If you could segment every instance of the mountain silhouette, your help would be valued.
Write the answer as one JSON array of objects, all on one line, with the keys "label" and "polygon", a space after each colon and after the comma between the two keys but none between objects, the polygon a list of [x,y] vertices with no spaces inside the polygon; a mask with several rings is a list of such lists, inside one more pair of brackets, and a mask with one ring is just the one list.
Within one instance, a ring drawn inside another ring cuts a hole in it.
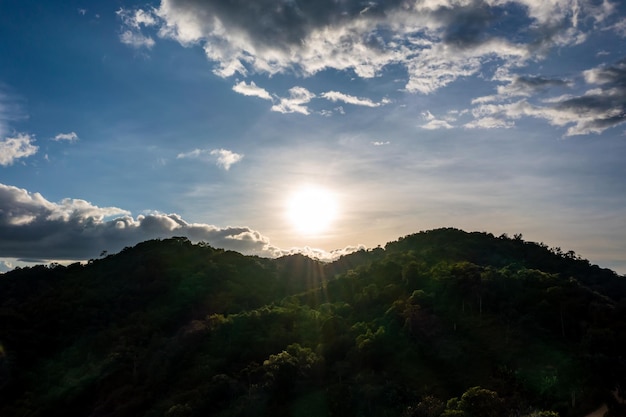
[{"label": "mountain silhouette", "polygon": [[413,417],[488,416],[584,416],[604,403],[612,416],[624,415],[623,396],[626,382],[626,278],[582,259],[574,253],[513,237],[445,228],[412,234],[378,248],[358,251],[328,264],[299,254],[273,259],[248,256],[180,238],[147,241],[85,264],[39,266],[14,270],[0,276],[0,415],[5,416],[391,416]]}]

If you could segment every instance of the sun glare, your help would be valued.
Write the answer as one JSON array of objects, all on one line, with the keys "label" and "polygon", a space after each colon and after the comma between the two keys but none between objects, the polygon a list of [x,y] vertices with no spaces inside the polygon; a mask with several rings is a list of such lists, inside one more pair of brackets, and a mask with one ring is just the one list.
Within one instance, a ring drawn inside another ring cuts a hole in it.
[{"label": "sun glare", "polygon": [[300,233],[307,235],[318,235],[327,231],[337,216],[337,202],[333,193],[325,189],[316,187],[306,187],[298,190],[289,197],[287,204],[287,215],[294,228]]}]

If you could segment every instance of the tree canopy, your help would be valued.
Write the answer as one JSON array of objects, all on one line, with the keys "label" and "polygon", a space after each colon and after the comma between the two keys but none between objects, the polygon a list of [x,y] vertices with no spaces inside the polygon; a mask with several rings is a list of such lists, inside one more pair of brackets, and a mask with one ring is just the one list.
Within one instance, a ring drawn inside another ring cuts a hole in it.
[{"label": "tree canopy", "polygon": [[5,416],[207,416],[401,416],[405,417],[584,416],[604,402],[613,416],[623,415],[626,380],[626,278],[589,263],[573,253],[522,240],[522,235],[496,237],[487,233],[469,233],[455,229],[439,229],[406,236],[377,249],[360,251],[328,264],[298,255],[275,259],[247,256],[178,238],[148,241],[84,264],[39,266],[15,270],[0,276],[0,415]]}]

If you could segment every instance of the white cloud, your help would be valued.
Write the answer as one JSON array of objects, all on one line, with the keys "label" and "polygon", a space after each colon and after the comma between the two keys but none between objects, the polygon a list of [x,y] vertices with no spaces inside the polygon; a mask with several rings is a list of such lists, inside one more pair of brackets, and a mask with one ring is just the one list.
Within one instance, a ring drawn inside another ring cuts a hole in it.
[{"label": "white cloud", "polygon": [[[614,110],[606,110],[594,111],[590,109],[583,109],[574,103],[585,101],[584,95],[564,102],[555,103],[552,107],[533,105],[525,100],[501,105],[483,105],[473,110],[474,115],[479,117],[477,121],[470,123],[465,127],[509,127],[505,119],[514,120],[519,119],[524,116],[544,119],[552,125],[563,127],[568,127],[564,136],[586,135],[592,133],[600,133],[616,123],[606,123],[612,119],[621,116]],[[499,123],[504,126],[489,126],[490,121],[495,124]],[[484,116],[485,121],[481,122]]]},{"label": "white cloud", "polygon": [[429,94],[443,87],[461,77],[469,76],[477,72],[480,68],[480,62],[478,59],[462,60],[447,56],[442,54],[423,52],[423,59],[414,61],[408,63],[409,75],[409,79],[405,87],[408,92],[418,92],[424,94]]},{"label": "white cloud", "polygon": [[385,146],[391,144],[391,142],[389,141],[374,141],[373,140],[372,145],[377,146]]},{"label": "white cloud", "polygon": [[626,37],[626,20],[621,20],[609,28],[614,31],[623,37]]},{"label": "white cloud", "polygon": [[454,128],[451,124],[444,120],[432,120],[427,123],[419,126],[421,127],[421,128],[429,130],[448,129]]},{"label": "white cloud", "polygon": [[155,45],[155,41],[150,37],[145,36],[140,33],[130,30],[126,30],[120,34],[120,38],[121,42],[125,44],[133,47],[138,49],[144,47],[150,49]]},{"label": "white cloud", "polygon": [[[610,66],[601,66],[584,71],[582,75],[587,83],[596,86],[579,95],[567,94],[541,100],[542,105],[535,104],[526,99],[498,104],[490,104],[484,100],[475,100],[473,104],[480,104],[471,111],[476,120],[465,125],[471,128],[512,127],[511,121],[524,117],[531,117],[543,119],[552,125],[567,128],[565,136],[585,135],[594,133],[599,134],[612,127],[626,123],[626,59]],[[567,81],[539,79],[535,78],[529,82],[530,88],[538,89],[548,85],[570,85]]]},{"label": "white cloud", "polygon": [[14,267],[11,261],[0,260],[0,274],[3,273],[7,272],[13,269]]},{"label": "white cloud", "polygon": [[195,150],[188,152],[184,153],[180,153],[177,155],[177,159],[187,159],[185,158],[192,159],[196,159],[200,158],[204,155],[209,155],[211,151],[207,150],[195,149]]},{"label": "white cloud", "polygon": [[195,150],[177,155],[177,159],[199,159],[205,161],[215,162],[219,166],[228,171],[232,165],[243,160],[244,155],[235,153],[229,150],[223,149],[215,149],[211,150],[201,149],[195,149]]},{"label": "white cloud", "polygon": [[150,10],[146,11],[141,9],[131,10],[120,8],[116,13],[122,21],[124,25],[137,30],[141,28],[141,26],[147,27],[156,25],[158,21],[154,13],[154,11]]},{"label": "white cloud", "polygon": [[[597,2],[576,0],[433,0],[421,1],[364,3],[356,0],[326,3],[310,0],[281,2],[279,7],[271,0],[224,2],[220,0],[161,0],[158,7],[133,10],[119,9],[118,14],[124,25],[121,41],[137,48],[151,48],[155,42],[147,31],[187,46],[200,46],[215,65],[214,72],[223,78],[235,75],[289,73],[307,77],[329,69],[353,72],[357,77],[370,78],[380,75],[386,67],[399,65],[406,70],[405,91],[423,94],[430,94],[464,77],[486,76],[494,70],[493,81],[501,81],[496,94],[475,99],[474,105],[505,101],[515,97],[531,97],[553,87],[569,87],[570,81],[532,76],[510,75],[509,71],[546,58],[551,48],[577,45],[584,42],[591,30],[622,30],[624,24],[613,19],[615,4],[608,1]],[[232,89],[238,93],[273,101],[272,112],[310,114],[307,104],[317,96],[302,87],[293,87],[287,97],[275,99],[263,88],[241,80]],[[375,108],[386,103],[353,96],[335,91],[328,91],[319,96],[332,101]],[[422,125],[427,129],[451,128],[450,120],[436,120]],[[600,121],[593,126],[576,128],[566,133],[603,131]],[[494,125],[494,120],[486,119],[468,126]],[[613,120],[617,116],[609,112],[605,116]]]},{"label": "white cloud", "polygon": [[217,165],[220,166],[226,170],[229,170],[232,165],[242,160],[245,155],[235,153],[229,150],[223,149],[215,149],[210,152],[210,154],[217,157]]},{"label": "white cloud", "polygon": [[133,22],[135,27],[140,27],[141,25],[146,26],[153,26],[157,24],[157,21],[152,12],[146,12],[140,9],[135,11]]},{"label": "white cloud", "polygon": [[[540,58],[549,46],[575,44],[585,38],[579,23],[584,20],[600,24],[611,14],[611,5],[607,2],[597,5],[576,0],[492,0],[466,1],[450,0],[370,3],[364,6],[362,2],[351,0],[343,2],[321,3],[315,1],[283,2],[279,8],[273,1],[241,2],[226,3],[216,0],[162,0],[156,9],[120,13],[128,26],[139,29],[143,18],[144,25],[156,25],[160,37],[173,39],[185,46],[201,45],[210,60],[216,63],[215,74],[226,77],[239,73],[245,76],[249,70],[271,74],[292,71],[308,76],[326,69],[351,70],[359,77],[368,78],[376,76],[386,66],[396,64],[404,65],[409,74],[406,89],[413,92],[430,93],[461,77],[476,74],[486,61],[500,60],[507,63],[521,64],[532,58]],[[507,32],[497,29],[502,23],[507,25]],[[534,30],[528,32],[528,21]]]},{"label": "white cloud", "polygon": [[0,138],[8,135],[11,130],[9,127],[11,123],[17,120],[23,119],[27,116],[22,113],[19,103],[19,100],[12,96],[5,94],[0,90]]},{"label": "white cloud", "polygon": [[359,244],[361,245],[353,245],[340,249],[336,249],[329,252],[322,249],[314,248],[306,246],[304,247],[295,247],[287,250],[279,249],[274,256],[285,256],[297,254],[301,254],[311,258],[323,261],[333,261],[338,259],[341,257],[360,250],[365,250],[367,249],[365,245]]},{"label": "white cloud", "polygon": [[158,214],[140,215],[135,218],[131,217],[128,211],[114,207],[102,208],[80,199],[65,199],[58,203],[50,202],[38,193],[30,193],[24,189],[0,184],[0,235],[4,236],[0,243],[0,258],[68,259],[84,259],[95,257],[104,249],[114,253],[125,247],[149,239],[177,236],[186,236],[195,241],[204,240],[216,246],[253,253],[264,253],[268,250],[269,240],[257,232],[245,227],[234,227],[220,228],[212,225],[188,223],[175,214]]},{"label": "white cloud", "polygon": [[508,96],[520,96],[529,97],[540,91],[544,91],[552,87],[566,87],[571,85],[571,82],[568,80],[552,78],[548,78],[539,76],[515,76],[510,83],[510,84],[498,87],[498,94]]},{"label": "white cloud", "polygon": [[551,104],[557,103],[575,98],[576,96],[572,94],[563,94],[563,95],[551,97],[546,98],[541,100],[542,103]]},{"label": "white cloud", "polygon": [[334,91],[330,91],[323,93],[319,96],[333,102],[341,101],[345,103],[359,106],[372,107],[378,107],[389,102],[386,100],[382,102],[378,103],[366,98],[360,98],[345,94],[340,92]]},{"label": "white cloud", "polygon": [[19,134],[16,136],[3,139],[5,140],[0,140],[0,165],[5,166],[12,165],[17,159],[29,157],[37,153],[39,147],[34,145],[33,146],[34,138],[27,134]]},{"label": "white cloud", "polygon": [[312,99],[316,97],[315,94],[302,87],[296,86],[289,89],[289,97],[280,99],[279,103],[272,106],[271,110],[276,112],[285,113],[300,113],[308,116],[311,112],[305,104],[308,104]]},{"label": "white cloud", "polygon": [[[426,111],[421,113],[422,118],[428,122],[420,126],[421,128],[429,130],[450,129],[454,127],[446,120],[437,119],[430,111]],[[453,116],[448,116],[449,121],[454,121],[456,120]]]},{"label": "white cloud", "polygon": [[116,13],[118,17],[122,20],[123,25],[123,29],[120,35],[120,41],[125,44],[137,49],[144,48],[151,49],[156,44],[152,37],[144,35],[141,31],[142,26],[145,27],[155,26],[159,22],[152,11],[145,11],[141,9],[133,10],[129,10],[121,8]]},{"label": "white cloud", "polygon": [[30,193],[26,190],[11,186],[0,184],[0,227],[24,226],[39,221],[59,221],[68,222],[73,221],[85,225],[95,222],[101,222],[105,217],[130,214],[127,211],[112,207],[100,208],[92,205],[84,200],[72,199],[65,199],[56,204],[48,201],[39,193]]},{"label": "white cloud", "polygon": [[247,96],[251,96],[260,98],[271,101],[272,99],[271,95],[264,89],[257,86],[252,80],[249,85],[244,81],[242,81],[233,86],[233,90],[238,93]]},{"label": "white cloud", "polygon": [[572,86],[572,82],[566,79],[550,78],[539,76],[526,76],[503,74],[502,73],[497,76],[498,81],[505,81],[508,83],[497,86],[497,94],[486,96],[476,98],[472,100],[472,104],[479,104],[504,101],[516,97],[530,97],[553,88],[563,88]]},{"label": "white cloud", "polygon": [[499,96],[494,94],[494,95],[483,96],[475,98],[471,100],[471,104],[474,105],[488,103],[494,102],[499,100],[503,98]]},{"label": "white cloud", "polygon": [[[84,260],[97,257],[103,250],[113,253],[146,240],[184,236],[195,242],[204,241],[216,247],[239,251],[245,254],[274,257],[295,253],[302,253],[322,259],[331,260],[348,253],[365,248],[361,245],[330,252],[311,248],[295,248],[284,250],[271,245],[269,238],[259,232],[248,227],[221,227],[200,223],[189,223],[176,214],[149,213],[132,217],[128,211],[114,207],[99,207],[80,199],[65,199],[58,203],[50,202],[38,193],[32,193],[16,187],[0,184],[0,258],[54,260]],[[0,262],[0,271],[11,266]]]},{"label": "white cloud", "polygon": [[78,135],[74,132],[69,132],[71,133],[60,133],[55,136],[52,140],[57,141],[63,141],[74,142],[79,140],[79,139]]},{"label": "white cloud", "polygon": [[514,122],[500,119],[493,117],[483,117],[472,121],[465,124],[464,127],[470,129],[488,129],[507,128],[511,128],[514,126]]}]

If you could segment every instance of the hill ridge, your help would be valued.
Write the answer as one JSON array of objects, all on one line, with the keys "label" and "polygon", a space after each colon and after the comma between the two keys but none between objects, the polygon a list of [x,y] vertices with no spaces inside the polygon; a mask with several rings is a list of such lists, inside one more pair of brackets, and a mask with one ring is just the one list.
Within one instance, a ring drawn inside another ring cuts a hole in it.
[{"label": "hill ridge", "polygon": [[0,415],[48,416],[62,411],[66,416],[190,416],[307,415],[474,416],[497,411],[501,415],[550,416],[549,410],[564,416],[581,416],[606,400],[614,416],[624,411],[609,393],[626,387],[626,364],[621,354],[626,346],[626,279],[566,251],[512,237],[448,228],[410,234],[379,248],[357,251],[328,264],[299,254],[275,259],[244,255],[179,238],[147,241],[85,264],[41,266],[16,270],[0,276]]}]

